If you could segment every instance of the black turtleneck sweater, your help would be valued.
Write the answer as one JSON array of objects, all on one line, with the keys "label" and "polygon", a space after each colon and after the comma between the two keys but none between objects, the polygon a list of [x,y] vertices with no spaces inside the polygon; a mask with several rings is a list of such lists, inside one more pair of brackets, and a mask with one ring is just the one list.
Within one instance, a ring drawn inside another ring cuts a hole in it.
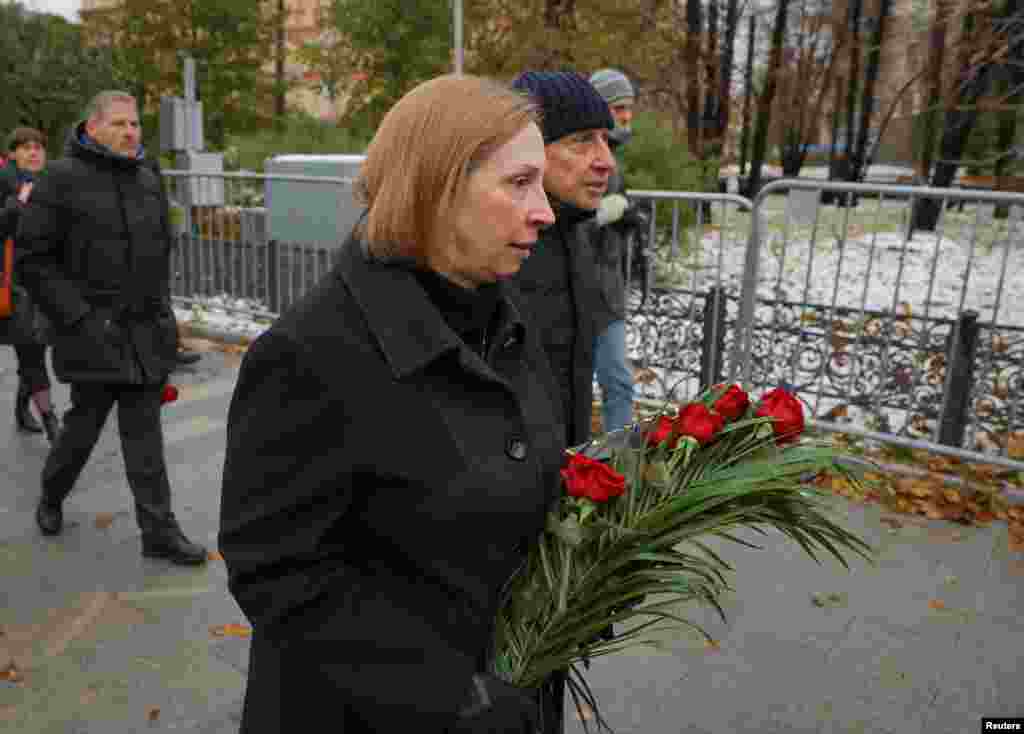
[{"label": "black turtleneck sweater", "polygon": [[490,339],[494,319],[501,297],[501,290],[497,284],[483,284],[474,289],[465,288],[453,282],[444,276],[432,270],[416,269],[414,273],[417,280],[424,289],[432,303],[438,308],[447,324],[472,350],[485,359],[484,346]]}]

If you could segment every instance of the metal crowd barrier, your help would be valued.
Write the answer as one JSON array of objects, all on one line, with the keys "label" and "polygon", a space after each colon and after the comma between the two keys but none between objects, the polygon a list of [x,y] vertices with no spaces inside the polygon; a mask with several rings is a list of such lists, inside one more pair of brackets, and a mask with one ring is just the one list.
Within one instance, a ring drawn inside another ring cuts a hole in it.
[{"label": "metal crowd barrier", "polygon": [[[914,448],[926,448],[972,461],[985,461],[1024,471],[1024,407],[1023,403],[1024,311],[1015,295],[1024,285],[1023,194],[976,190],[784,180],[767,185],[755,198],[750,245],[746,252],[739,320],[744,327],[734,347],[744,384],[761,387],[787,383],[802,396],[816,426]],[[913,229],[915,210],[926,205],[938,211],[934,230]],[[996,204],[1009,208],[1004,218],[996,214]]]},{"label": "metal crowd barrier", "polygon": [[[729,379],[758,392],[783,384],[798,392],[814,425],[821,428],[1024,470],[1024,308],[1014,296],[1024,287],[1024,195],[974,190],[783,180],[765,186],[754,201],[735,195],[663,191],[628,191],[629,196],[650,210],[648,231],[630,242],[645,241],[644,257],[629,256],[627,350],[638,370],[638,398],[684,401],[704,386]],[[178,301],[201,303],[220,296],[219,308],[272,319],[305,293],[329,270],[354,217],[350,179],[165,171],[177,241],[173,264],[173,293]],[[910,231],[914,208],[927,198],[940,204],[934,232]],[[996,216],[996,203],[1010,207],[1007,219]]]}]

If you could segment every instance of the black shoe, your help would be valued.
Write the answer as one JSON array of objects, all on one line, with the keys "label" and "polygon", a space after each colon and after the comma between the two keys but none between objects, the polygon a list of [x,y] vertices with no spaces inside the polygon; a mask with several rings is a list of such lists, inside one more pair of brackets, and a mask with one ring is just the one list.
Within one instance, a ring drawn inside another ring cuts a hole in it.
[{"label": "black shoe", "polygon": [[25,432],[36,433],[40,433],[44,430],[39,424],[32,412],[30,407],[31,399],[31,393],[19,384],[15,405],[15,422],[18,429]]},{"label": "black shoe", "polygon": [[201,354],[184,350],[179,350],[176,354],[176,362],[180,365],[190,365],[196,363],[201,359]]},{"label": "black shoe", "polygon": [[51,446],[55,446],[61,431],[61,427],[56,414],[53,410],[41,414],[44,432]]},{"label": "black shoe", "polygon": [[176,529],[159,534],[147,535],[142,536],[142,556],[147,557],[164,559],[180,565],[201,565],[207,562],[207,552],[205,548],[188,540],[181,531]]},{"label": "black shoe", "polygon": [[35,515],[37,524],[44,535],[52,536],[57,535],[61,532],[63,519],[61,502],[55,505],[50,503],[45,500],[40,500]]}]

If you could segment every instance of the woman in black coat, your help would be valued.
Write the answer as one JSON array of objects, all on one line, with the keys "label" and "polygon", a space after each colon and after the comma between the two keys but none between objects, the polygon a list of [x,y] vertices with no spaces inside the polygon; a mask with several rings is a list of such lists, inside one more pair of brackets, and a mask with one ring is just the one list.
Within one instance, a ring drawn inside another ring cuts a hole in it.
[{"label": "woman in black coat", "polygon": [[358,186],[368,208],[330,274],[251,346],[242,365],[229,413],[219,544],[229,572],[229,589],[254,627],[242,734],[289,732],[307,714],[325,718],[335,734],[409,731],[520,734],[536,730],[537,692],[521,690],[487,674],[495,616],[504,589],[542,528],[547,511],[557,498],[564,442],[556,387],[538,341],[505,294],[503,281],[514,275],[553,216],[543,191],[544,147],[531,102],[501,85],[471,76],[448,76],[419,85],[388,112],[368,150]]},{"label": "woman in black coat", "polygon": [[[20,431],[35,433],[44,432],[51,443],[55,442],[58,431],[58,421],[52,403],[50,391],[51,385],[46,365],[45,350],[38,312],[28,301],[26,292],[17,287],[17,273],[14,274],[16,314],[0,320],[0,343],[12,345],[15,349],[19,381],[15,405],[15,424]],[[45,135],[40,131],[32,128],[20,127],[11,132],[8,142],[10,157],[6,166],[0,170],[0,244],[15,236],[21,211],[31,194],[35,178],[46,165]],[[34,403],[42,419],[43,426],[34,418],[29,403]]]}]

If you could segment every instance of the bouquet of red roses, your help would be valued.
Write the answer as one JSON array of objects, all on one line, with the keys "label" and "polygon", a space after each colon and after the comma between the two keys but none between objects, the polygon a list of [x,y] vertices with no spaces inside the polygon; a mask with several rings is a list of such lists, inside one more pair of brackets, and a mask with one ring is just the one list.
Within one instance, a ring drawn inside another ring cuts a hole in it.
[{"label": "bouquet of red roses", "polygon": [[711,605],[725,619],[718,599],[730,588],[725,577],[732,567],[702,541],[715,535],[749,546],[729,532],[744,526],[763,532],[772,527],[786,534],[816,560],[815,551],[825,550],[846,566],[844,550],[870,559],[868,545],[826,517],[826,510],[809,478],[824,470],[847,474],[832,448],[805,439],[802,404],[782,387],[767,392],[755,405],[740,387],[719,385],[674,412],[665,410],[651,419],[569,452],[562,476],[566,492],[528,556],[525,565],[513,579],[497,619],[493,672],[518,686],[537,686],[556,671],[568,670],[567,687],[578,709],[584,701],[594,712],[599,726],[607,729],[578,664],[646,642],[652,628],[679,625],[705,631],[678,615],[679,604],[696,601]]}]

